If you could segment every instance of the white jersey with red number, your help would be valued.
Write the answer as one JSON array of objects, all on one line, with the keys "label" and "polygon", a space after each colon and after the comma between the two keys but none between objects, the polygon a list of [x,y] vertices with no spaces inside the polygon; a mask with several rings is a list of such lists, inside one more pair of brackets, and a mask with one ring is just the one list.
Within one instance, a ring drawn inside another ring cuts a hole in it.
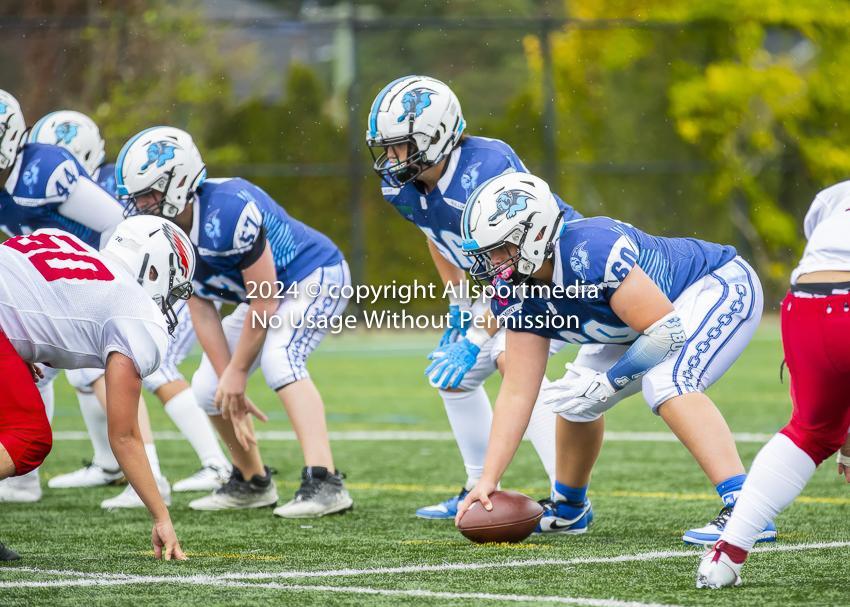
[{"label": "white jersey with red number", "polygon": [[169,342],[167,328],[161,311],[125,268],[114,261],[105,258],[74,236],[62,231],[50,229],[10,239],[0,246],[0,327],[24,361],[42,363],[61,369],[104,368],[108,354],[114,351],[130,357],[142,378],[156,371],[165,356]]},{"label": "white jersey with red number", "polygon": [[792,272],[791,283],[795,284],[799,276],[817,271],[850,271],[850,204],[850,181],[845,181],[830,187],[817,194],[805,218],[804,229],[808,242],[798,267]]}]

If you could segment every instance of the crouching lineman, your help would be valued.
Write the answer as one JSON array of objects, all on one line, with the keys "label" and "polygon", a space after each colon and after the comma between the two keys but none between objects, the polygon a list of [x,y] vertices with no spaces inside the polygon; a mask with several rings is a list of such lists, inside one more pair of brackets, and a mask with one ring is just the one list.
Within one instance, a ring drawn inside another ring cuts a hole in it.
[{"label": "crouching lineman", "polygon": [[847,236],[850,229],[850,180],[821,191],[815,198],[805,218],[804,229],[808,242],[799,265],[791,274],[791,288],[781,308],[784,355],[791,377],[790,393],[793,405],[792,419],[757,454],[732,515],[718,541],[703,557],[698,569],[696,587],[715,588],[741,585],[740,571],[766,520],[770,521],[795,500],[822,461],[837,451],[838,471],[850,483],[850,404],[846,392],[846,381],[850,371],[850,247]]},{"label": "crouching lineman", "polygon": [[157,369],[165,355],[175,322],[172,304],[191,295],[195,256],[188,236],[170,223],[155,217],[139,217],[121,223],[100,254],[66,231],[46,229],[7,240],[0,248],[0,355],[2,359],[0,384],[0,478],[26,474],[42,462],[52,447],[52,435],[41,398],[34,382],[37,362],[58,369],[105,368],[109,439],[118,463],[154,518],[152,537],[156,557],[185,559],[147,459],[138,424],[138,409],[142,380]]},{"label": "crouching lineman", "polygon": [[[306,359],[326,334],[331,319],[340,315],[349,301],[340,295],[341,287],[350,285],[348,266],[338,248],[325,236],[292,218],[261,189],[240,178],[206,180],[206,168],[190,135],[173,127],[154,127],[138,134],[126,143],[119,156],[116,171],[118,195],[128,200],[127,212],[163,215],[186,231],[197,251],[196,294],[189,302],[192,320],[205,355],[191,383],[199,404],[206,409],[230,452],[234,466],[229,482],[208,496],[190,503],[195,510],[212,510],[259,507],[275,504],[279,498],[269,468],[262,462],[248,411],[265,418],[245,396],[248,377],[260,367],[268,385],[278,394],[298,438],[305,460],[301,485],[292,501],[274,510],[276,516],[290,518],[321,516],[351,509],[352,501],[332,458],[322,400],[306,368]],[[236,310],[222,321],[213,300],[238,304]]]},{"label": "crouching lineman", "polygon": [[[459,100],[451,89],[441,81],[423,76],[408,76],[389,83],[373,101],[368,119],[367,144],[375,157],[374,170],[381,178],[383,196],[402,216],[425,233],[428,248],[444,285],[453,289],[456,295],[450,298],[449,315],[451,321],[435,351],[428,358],[442,357],[426,369],[431,385],[438,390],[464,463],[467,479],[460,493],[438,504],[418,508],[416,516],[426,519],[453,519],[457,512],[457,504],[477,482],[482,473],[493,414],[491,404],[483,384],[500,366],[499,334],[491,340],[491,332],[468,325],[467,315],[481,316],[489,309],[486,299],[477,300],[470,312],[470,298],[462,296],[467,284],[466,271],[473,265],[461,250],[460,219],[466,200],[481,182],[504,173],[527,173],[526,168],[511,147],[502,141],[468,135]],[[541,402],[533,411],[527,433],[551,482],[555,475],[555,415]],[[470,372],[452,382],[451,374],[442,373],[447,348],[459,343],[468,349],[452,348],[457,355],[475,361]],[[567,219],[581,218],[580,214],[555,196]],[[592,515],[573,525],[572,533],[585,529]]]},{"label": "crouching lineman", "polygon": [[[542,390],[559,417],[557,421],[557,482],[544,517],[561,527],[590,511],[587,493],[591,472],[602,446],[604,426],[602,414],[628,395],[641,390],[653,414],[660,415],[691,453],[716,488],[724,504],[719,517],[704,529],[689,530],[683,538],[687,543],[701,543],[720,530],[730,514],[746,474],[730,432],[720,412],[703,392],[725,373],[747,345],[758,325],[763,305],[761,287],[753,270],[729,247],[695,240],[652,237],[629,225],[603,217],[565,222],[544,181],[530,175],[510,174],[488,180],[470,197],[461,219],[464,252],[476,260],[471,276],[503,289],[491,302],[491,311],[506,328],[506,375],[498,396],[483,476],[460,506],[456,522],[476,499],[490,509],[489,498],[513,457],[527,425],[546,367],[550,339],[582,343],[618,343],[618,360],[593,360],[595,368],[568,364],[565,376]],[[777,533],[770,520],[758,531],[762,540],[774,540]],[[504,292],[526,283],[538,289],[527,294]]]},{"label": "crouching lineman", "polygon": [[[143,380],[143,387],[161,401],[168,416],[194,449],[200,461],[200,469],[191,477],[176,481],[173,491],[214,490],[229,479],[230,467],[207,416],[197,405],[191,388],[177,368],[197,341],[187,305],[182,301],[174,305],[179,326],[170,342],[168,352],[159,369]],[[50,113],[39,120],[29,132],[29,143],[63,148],[72,154],[92,179],[113,198],[108,207],[111,213],[123,220],[123,207],[115,202],[115,164],[105,164],[104,142],[94,121],[80,112],[64,110]],[[102,392],[102,370],[76,370],[68,374],[69,382],[77,389],[82,411],[94,450],[92,464],[76,471],[51,478],[47,484],[52,488],[88,487],[110,483],[124,478],[109,447],[105,414],[95,393]],[[161,472],[152,434],[146,430],[150,425],[146,409],[140,421],[144,433],[147,453],[165,501],[169,504],[171,488]],[[101,507],[110,509],[145,506],[130,486],[121,494],[103,501]],[[89,202],[92,212],[103,212],[105,204],[101,195]]]}]

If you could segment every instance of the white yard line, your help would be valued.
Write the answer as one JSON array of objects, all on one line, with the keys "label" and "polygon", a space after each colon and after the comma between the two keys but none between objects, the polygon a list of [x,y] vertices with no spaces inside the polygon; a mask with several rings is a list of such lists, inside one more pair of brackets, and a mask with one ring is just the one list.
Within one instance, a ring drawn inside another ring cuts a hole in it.
[{"label": "white yard line", "polygon": [[[330,440],[383,441],[397,440],[406,441],[444,441],[455,440],[452,432],[426,431],[329,431]],[[604,437],[606,441],[649,442],[678,442],[676,436],[669,432],[605,432]],[[294,431],[258,431],[257,436],[258,440],[275,441],[297,441]],[[774,435],[759,433],[732,433],[735,441],[741,443],[765,443]],[[88,440],[88,434],[83,431],[60,431],[53,434],[53,440]],[[153,432],[155,440],[186,440],[181,433],[172,431]]]}]

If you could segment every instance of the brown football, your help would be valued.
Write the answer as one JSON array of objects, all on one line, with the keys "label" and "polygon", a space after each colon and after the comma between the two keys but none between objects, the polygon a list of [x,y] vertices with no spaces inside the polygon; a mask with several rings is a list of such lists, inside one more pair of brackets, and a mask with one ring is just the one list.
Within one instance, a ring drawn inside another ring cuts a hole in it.
[{"label": "brown football", "polygon": [[539,503],[525,495],[514,491],[496,491],[489,496],[493,506],[493,510],[487,511],[478,500],[472,504],[460,521],[459,530],[464,537],[476,543],[487,543],[520,542],[530,536],[537,526],[543,514],[543,509]]}]

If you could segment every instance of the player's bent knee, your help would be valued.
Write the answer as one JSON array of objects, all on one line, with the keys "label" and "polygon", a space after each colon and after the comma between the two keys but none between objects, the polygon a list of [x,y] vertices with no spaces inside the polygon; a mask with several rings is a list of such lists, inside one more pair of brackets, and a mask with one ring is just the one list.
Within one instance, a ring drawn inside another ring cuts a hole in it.
[{"label": "player's bent knee", "polygon": [[0,434],[0,442],[9,454],[15,468],[15,475],[19,476],[27,473],[38,467],[52,450],[52,432],[45,416],[42,422],[33,427],[3,430]]}]

